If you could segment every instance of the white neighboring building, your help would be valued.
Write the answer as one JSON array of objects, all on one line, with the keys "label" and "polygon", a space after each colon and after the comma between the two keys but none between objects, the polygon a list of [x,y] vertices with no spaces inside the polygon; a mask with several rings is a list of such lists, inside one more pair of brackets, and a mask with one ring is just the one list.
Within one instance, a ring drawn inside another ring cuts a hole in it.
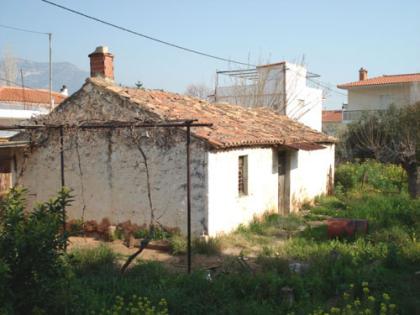
[{"label": "white neighboring building", "polygon": [[365,113],[368,112],[384,110],[388,109],[391,105],[400,106],[405,106],[420,101],[420,73],[391,75],[385,75],[376,77],[368,78],[368,71],[362,67],[359,71],[359,81],[352,82],[338,85],[337,88],[348,90],[348,103],[345,107],[343,113],[343,122],[349,122],[357,120]]},{"label": "white neighboring building", "polygon": [[[50,113],[51,108],[50,96],[48,90],[24,88],[13,86],[0,86],[0,125],[8,126],[18,124],[23,121],[37,116]],[[11,146],[16,146],[17,144],[12,144],[7,140],[18,133],[15,131],[8,131],[0,130],[0,145],[2,149],[0,153],[0,194],[6,191],[10,188],[10,172],[11,174],[10,164],[13,159]],[[58,105],[65,97],[64,95],[54,92],[52,94],[53,104]]]},{"label": "white neighboring building", "polygon": [[[112,55],[105,49],[100,50],[107,52],[91,54],[91,64],[95,66],[94,75],[106,76],[89,78],[80,90],[69,97],[49,115],[55,123],[69,124],[82,121],[108,122],[117,121],[163,121],[196,119],[203,123],[213,123],[211,127],[192,128],[191,151],[191,172],[192,232],[196,235],[204,234],[213,235],[230,231],[240,224],[245,223],[267,211],[273,211],[285,214],[297,211],[302,203],[312,201],[316,196],[328,193],[333,184],[334,162],[334,139],[267,108],[246,108],[236,105],[224,104],[212,104],[205,101],[169,92],[121,87],[111,81],[113,74]],[[148,198],[149,186],[155,217],[164,226],[186,231],[186,208],[187,202],[185,129],[181,128],[171,131],[155,128],[151,130],[138,130],[140,138],[133,138],[129,130],[64,131],[64,172],[66,185],[73,189],[74,201],[66,210],[70,219],[101,220],[107,217],[114,225],[129,220],[138,224],[149,224],[151,219],[150,204]],[[60,154],[58,142],[58,129],[46,133],[41,146],[35,146],[27,156],[17,149],[12,168],[14,172],[13,181],[28,188],[28,204],[54,196],[60,188]],[[147,170],[139,148],[139,144],[148,160]]]},{"label": "white neighboring building", "polygon": [[247,107],[268,107],[280,113],[298,121],[318,131],[322,131],[322,105],[323,95],[321,89],[310,87],[307,84],[307,79],[318,76],[308,72],[304,66],[299,65],[287,62],[278,63],[258,66],[254,69],[238,70],[218,71],[214,99],[215,103],[224,102],[241,105]]},{"label": "white neighboring building", "polygon": [[49,113],[53,107],[58,105],[65,99],[66,95],[52,91],[52,107],[51,104],[49,92],[50,91],[42,89],[35,89],[12,86],[0,86],[0,125],[8,125],[15,124],[21,121],[40,115]]}]

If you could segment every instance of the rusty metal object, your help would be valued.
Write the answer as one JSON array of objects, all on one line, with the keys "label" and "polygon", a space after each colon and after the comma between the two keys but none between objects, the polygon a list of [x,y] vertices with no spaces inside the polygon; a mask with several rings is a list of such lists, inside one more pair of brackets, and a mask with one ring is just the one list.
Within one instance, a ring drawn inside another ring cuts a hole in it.
[{"label": "rusty metal object", "polygon": [[350,219],[340,218],[336,218],[327,220],[327,224],[328,236],[330,239],[338,237],[344,237],[342,236],[353,237],[357,233],[364,234],[368,234],[368,220]]}]

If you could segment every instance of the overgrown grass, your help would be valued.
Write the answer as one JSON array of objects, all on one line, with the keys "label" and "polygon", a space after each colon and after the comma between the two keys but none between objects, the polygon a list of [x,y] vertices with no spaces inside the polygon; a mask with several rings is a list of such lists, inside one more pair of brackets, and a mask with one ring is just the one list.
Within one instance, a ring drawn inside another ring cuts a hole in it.
[{"label": "overgrown grass", "polygon": [[69,256],[69,260],[71,263],[75,271],[82,273],[96,272],[104,270],[106,271],[115,267],[115,263],[118,256],[105,244],[101,244],[100,246],[93,248],[76,248],[72,250]]},{"label": "overgrown grass", "polygon": [[[190,275],[172,272],[159,263],[138,263],[121,275],[119,258],[106,246],[90,249],[77,249],[67,256],[67,263],[74,276],[67,278],[65,294],[56,300],[56,309],[68,314],[103,314],[105,310],[112,310],[119,314],[129,314],[137,302],[144,301],[143,313],[178,314],[332,314],[353,314],[342,311],[350,305],[359,311],[369,311],[373,314],[380,313],[383,304],[397,314],[420,314],[420,278],[418,274],[420,263],[420,212],[419,200],[409,199],[403,186],[400,193],[394,193],[399,190],[398,183],[394,182],[396,171],[388,166],[373,165],[374,170],[367,170],[369,181],[363,176],[357,175],[353,183],[346,186],[339,181],[339,192],[334,196],[319,198],[313,206],[307,208],[304,216],[291,216],[285,217],[271,213],[238,228],[234,233],[221,237],[194,241],[193,252],[210,255],[220,255],[224,246],[241,247],[243,256],[252,251],[259,256],[251,263],[256,264],[253,272],[238,264],[230,263],[240,260],[233,257],[225,257],[223,272],[209,274],[207,270],[196,270]],[[328,217],[342,217],[369,220],[369,233],[350,239],[328,239],[326,226],[313,223]],[[174,253],[184,253],[186,246],[185,237],[173,233],[169,239]],[[367,164],[342,166],[358,174]],[[377,183],[375,177],[379,171],[385,174]],[[0,262],[0,289],[4,266]]]},{"label": "overgrown grass", "polygon": [[374,160],[369,160],[362,163],[345,163],[337,167],[335,174],[335,182],[337,191],[348,191],[356,189],[372,190],[378,192],[400,192],[407,191],[407,176],[405,171],[399,166],[392,164],[386,164],[380,163]]},{"label": "overgrown grass", "polygon": [[[222,251],[223,245],[221,238],[217,237],[208,237],[207,239],[201,238],[194,238],[192,242],[192,251],[194,254],[213,255],[220,255]],[[187,250],[187,242],[186,237],[179,234],[174,234],[169,238],[169,242],[172,254],[177,255],[185,254]]]}]

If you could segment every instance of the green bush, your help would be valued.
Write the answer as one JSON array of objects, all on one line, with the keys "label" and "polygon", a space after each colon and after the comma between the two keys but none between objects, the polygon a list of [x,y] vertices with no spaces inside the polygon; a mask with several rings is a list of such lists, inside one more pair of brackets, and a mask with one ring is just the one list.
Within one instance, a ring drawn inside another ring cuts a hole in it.
[{"label": "green bush", "polygon": [[69,255],[69,259],[75,271],[82,272],[97,272],[103,269],[111,269],[116,268],[116,262],[117,256],[107,245],[101,244],[100,246],[93,248],[79,248],[73,249]]},{"label": "green bush", "polygon": [[53,311],[60,307],[60,303],[69,273],[62,256],[67,242],[67,237],[63,230],[63,209],[71,202],[70,192],[65,189],[61,190],[56,198],[52,199],[47,202],[38,204],[29,214],[25,214],[24,203],[25,205],[24,190],[13,188],[0,206],[0,253],[2,280],[2,285],[7,288],[0,305],[9,305],[17,314],[29,314],[33,312]]},{"label": "green bush", "polygon": [[[121,315],[168,315],[167,302],[162,298],[157,306],[153,306],[149,299],[144,297],[139,297],[134,295],[129,299],[125,299],[121,296],[117,296],[115,303],[111,307],[106,309],[105,308],[98,314]],[[93,310],[92,314],[96,314]]]},{"label": "green bush", "polygon": [[149,238],[153,240],[159,240],[168,239],[170,238],[172,234],[162,228],[158,227],[154,227],[153,229],[145,228],[141,228],[136,231],[135,232],[133,236],[136,238],[143,239],[148,237]]},{"label": "green bush", "polygon": [[176,255],[185,254],[187,250],[187,242],[186,237],[183,236],[177,233],[175,234],[174,234],[170,237],[169,241],[171,252],[172,254]]},{"label": "green bush", "polygon": [[214,237],[210,237],[206,240],[201,238],[195,238],[193,241],[192,245],[193,249],[193,253],[197,254],[210,255],[217,255],[221,254],[222,248],[222,243],[220,239],[221,238]]},{"label": "green bush", "polygon": [[335,180],[336,188],[345,192],[349,191],[355,188],[373,189],[374,190],[384,192],[394,192],[407,191],[407,176],[402,167],[392,164],[384,164],[373,160],[369,160],[362,163],[345,163],[341,164],[336,168],[335,175]]},{"label": "green bush", "polygon": [[[222,249],[222,243],[220,239],[214,237],[210,237],[206,240],[199,238],[194,238],[192,241],[192,252],[196,254],[211,255],[217,255],[221,253]],[[169,239],[169,243],[172,254],[177,255],[181,255],[187,253],[187,241],[186,237],[178,233],[174,233]]]},{"label": "green bush", "polygon": [[[335,314],[340,315],[356,315],[361,314],[372,315],[376,314],[387,315],[397,314],[397,308],[396,304],[392,303],[390,295],[387,293],[383,293],[375,296],[371,294],[369,287],[367,282],[363,282],[360,290],[356,290],[353,284],[350,285],[348,290],[342,294],[342,296],[337,305],[331,307],[327,310],[318,310],[312,313],[312,315],[331,315]],[[361,291],[361,293],[357,292]]]}]

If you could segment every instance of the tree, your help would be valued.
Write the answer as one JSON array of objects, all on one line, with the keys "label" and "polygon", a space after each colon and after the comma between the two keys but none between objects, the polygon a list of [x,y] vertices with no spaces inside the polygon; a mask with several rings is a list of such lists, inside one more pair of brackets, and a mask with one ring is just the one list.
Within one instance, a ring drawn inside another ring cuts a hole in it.
[{"label": "tree", "polygon": [[344,136],[344,145],[350,153],[352,157],[360,157],[365,158],[372,157],[382,162],[398,164],[402,166],[406,172],[408,177],[408,187],[411,198],[419,197],[420,191],[419,169],[420,151],[420,130],[419,126],[420,118],[420,102],[412,105],[403,107],[392,107],[388,110],[379,112],[362,117],[359,121],[351,124]]},{"label": "tree", "polygon": [[[62,299],[67,285],[66,278],[69,274],[65,263],[62,258],[67,242],[67,234],[63,230],[64,222],[63,209],[70,205],[72,198],[69,190],[63,189],[59,192],[58,196],[43,203],[39,203],[29,214],[25,209],[25,191],[19,188],[13,188],[0,204],[0,283],[4,290],[0,296],[0,314],[9,314],[7,307],[11,309],[13,314],[56,313],[62,313],[54,309],[58,300]],[[48,308],[51,312],[46,312]]]},{"label": "tree", "polygon": [[203,84],[189,84],[186,89],[185,94],[189,96],[196,97],[198,98],[207,100],[212,91],[209,87]]}]

